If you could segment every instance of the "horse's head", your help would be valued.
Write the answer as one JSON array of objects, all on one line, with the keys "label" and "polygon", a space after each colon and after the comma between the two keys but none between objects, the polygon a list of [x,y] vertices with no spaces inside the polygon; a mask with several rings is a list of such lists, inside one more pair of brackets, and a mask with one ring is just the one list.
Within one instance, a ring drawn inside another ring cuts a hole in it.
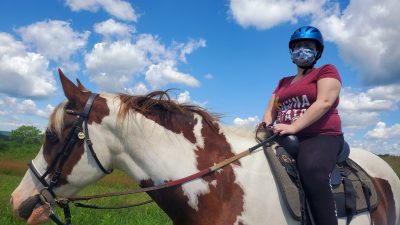
[{"label": "horse's head", "polygon": [[[29,165],[30,167],[19,185],[12,194],[11,202],[15,215],[20,218],[28,220],[28,224],[38,224],[48,220],[50,207],[39,199],[44,191],[51,199],[54,195],[61,196],[70,196],[75,194],[85,186],[99,179],[112,167],[108,141],[107,137],[101,136],[107,133],[103,119],[111,113],[105,97],[93,95],[90,91],[86,90],[78,80],[78,87],[65,77],[63,73],[59,70],[62,85],[67,101],[63,102],[55,109],[50,118],[46,132],[44,142],[38,154]],[[97,156],[91,153],[88,138],[89,133]]]}]

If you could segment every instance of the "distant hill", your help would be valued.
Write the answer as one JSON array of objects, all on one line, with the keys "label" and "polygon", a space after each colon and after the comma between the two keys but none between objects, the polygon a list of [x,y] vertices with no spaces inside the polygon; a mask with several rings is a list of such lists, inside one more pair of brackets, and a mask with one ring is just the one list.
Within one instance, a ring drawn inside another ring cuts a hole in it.
[{"label": "distant hill", "polygon": [[0,140],[8,140],[10,136],[11,132],[7,131],[0,131]]}]

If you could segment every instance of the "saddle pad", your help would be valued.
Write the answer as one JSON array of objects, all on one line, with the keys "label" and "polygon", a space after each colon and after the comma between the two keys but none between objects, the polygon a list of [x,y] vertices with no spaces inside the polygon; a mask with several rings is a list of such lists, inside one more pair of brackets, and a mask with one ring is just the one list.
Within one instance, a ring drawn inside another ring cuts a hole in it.
[{"label": "saddle pad", "polygon": [[[287,206],[288,209],[292,216],[297,220],[301,220],[300,200],[299,191],[296,185],[290,177],[276,155],[275,149],[280,146],[275,144],[270,147],[264,146],[264,152],[268,161],[276,182],[281,193],[282,198]],[[374,186],[368,174],[352,160],[348,159],[349,164],[358,171],[358,176],[370,189],[372,194],[370,200],[372,210],[374,210],[378,203],[378,197]],[[355,174],[352,173],[346,177],[351,180],[357,195],[356,202],[356,209],[357,213],[368,211],[368,210],[361,183]],[[338,217],[346,217],[343,198],[344,198],[344,189],[343,184],[341,184],[332,190],[337,204]]]}]

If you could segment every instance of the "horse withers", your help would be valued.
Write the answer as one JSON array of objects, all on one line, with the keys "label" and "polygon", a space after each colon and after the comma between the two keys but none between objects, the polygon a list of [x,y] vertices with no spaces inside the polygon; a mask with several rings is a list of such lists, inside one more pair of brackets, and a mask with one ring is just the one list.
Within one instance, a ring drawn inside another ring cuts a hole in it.
[{"label": "horse withers", "polygon": [[[38,154],[32,161],[28,170],[19,185],[11,195],[11,202],[14,213],[17,217],[27,220],[29,224],[39,224],[48,220],[55,200],[58,196],[67,197],[75,196],[81,189],[105,176],[107,171],[114,169],[124,171],[143,187],[158,185],[197,173],[202,170],[233,156],[256,144],[253,133],[220,124],[214,115],[197,106],[179,104],[171,100],[166,92],[153,92],[145,96],[132,96],[121,94],[102,93],[95,97],[79,83],[78,87],[65,77],[60,70],[61,83],[67,100],[56,107],[49,120],[44,142]],[[284,225],[297,225],[298,221],[292,218],[282,199],[268,163],[262,151],[258,151],[226,166],[213,173],[175,187],[148,192],[151,198],[161,207],[176,225],[232,225],[236,224],[259,225],[265,224]],[[357,149],[353,149],[349,157],[366,170],[372,176],[380,201],[378,207],[371,215],[364,213],[356,215],[350,225],[361,225],[368,224],[371,217],[375,225],[395,225],[399,219],[400,207],[400,181],[392,169],[380,158],[369,152]],[[345,224],[345,219],[339,219],[339,224]],[[94,98],[88,107],[89,98]],[[89,145],[86,135],[90,134]]]}]

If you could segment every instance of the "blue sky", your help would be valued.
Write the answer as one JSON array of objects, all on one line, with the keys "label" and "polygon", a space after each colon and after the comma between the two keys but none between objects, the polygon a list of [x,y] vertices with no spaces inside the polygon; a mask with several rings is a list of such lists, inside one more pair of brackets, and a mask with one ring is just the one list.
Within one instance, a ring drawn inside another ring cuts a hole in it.
[{"label": "blue sky", "polygon": [[337,67],[343,80],[340,109],[346,138],[353,147],[361,147],[376,153],[400,154],[400,120],[399,113],[400,91],[400,48],[398,44],[400,15],[396,11],[400,6],[400,2],[396,0],[353,0],[347,1],[325,0],[220,0],[142,1],[98,0],[82,1],[76,0],[38,1],[0,0],[0,117],[0,130],[12,130],[23,124],[34,125],[43,130],[47,123],[47,119],[53,108],[64,99],[56,71],[60,66],[70,79],[79,78],[90,90],[97,91],[126,92],[132,94],[142,94],[158,89],[177,88],[172,94],[178,101],[199,104],[211,111],[224,114],[221,122],[251,129],[261,119],[271,93],[282,76],[292,75],[296,68],[291,62],[287,45],[291,34],[298,27],[311,24],[321,29],[325,39],[325,51],[317,66],[330,63]]}]

